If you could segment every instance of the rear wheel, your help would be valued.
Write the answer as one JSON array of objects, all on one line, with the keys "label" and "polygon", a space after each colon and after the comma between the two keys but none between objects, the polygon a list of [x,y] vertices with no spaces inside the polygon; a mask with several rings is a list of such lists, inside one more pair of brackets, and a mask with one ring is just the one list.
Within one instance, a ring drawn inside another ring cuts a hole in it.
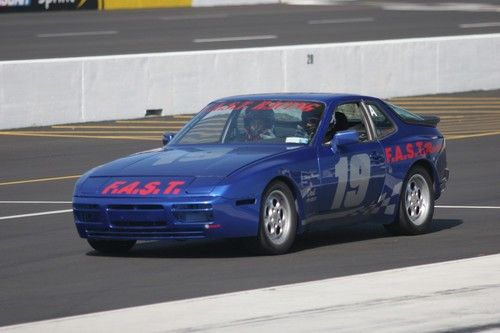
[{"label": "rear wheel", "polygon": [[434,186],[428,173],[422,166],[416,166],[410,170],[402,186],[400,200],[398,217],[395,222],[385,226],[391,233],[411,235],[421,234],[427,232],[432,221],[434,209]]},{"label": "rear wheel", "polygon": [[258,231],[257,243],[259,251],[264,254],[282,254],[287,252],[293,244],[295,237],[297,225],[297,215],[295,207],[293,194],[287,185],[279,181],[275,181],[268,186],[262,198],[260,213],[259,232]]},{"label": "rear wheel", "polygon": [[126,253],[135,245],[136,241],[134,240],[97,240],[89,239],[87,240],[91,247],[98,251],[104,254],[122,254]]}]

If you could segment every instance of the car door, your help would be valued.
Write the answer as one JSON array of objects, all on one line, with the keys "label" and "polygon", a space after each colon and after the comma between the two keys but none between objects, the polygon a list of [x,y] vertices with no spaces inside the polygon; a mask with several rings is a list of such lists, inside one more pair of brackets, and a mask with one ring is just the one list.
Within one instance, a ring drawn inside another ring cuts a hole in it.
[{"label": "car door", "polygon": [[338,112],[347,116],[348,126],[347,130],[356,130],[359,135],[359,142],[341,146],[333,150],[331,143],[325,142],[319,146],[318,152],[321,180],[321,187],[320,191],[322,199],[319,204],[320,213],[334,213],[332,217],[349,217],[349,220],[360,220],[368,215],[369,209],[378,203],[384,184],[386,172],[386,166],[383,149],[376,137],[366,107],[361,100],[356,100],[337,105],[332,113],[332,123],[334,114],[339,118]]}]

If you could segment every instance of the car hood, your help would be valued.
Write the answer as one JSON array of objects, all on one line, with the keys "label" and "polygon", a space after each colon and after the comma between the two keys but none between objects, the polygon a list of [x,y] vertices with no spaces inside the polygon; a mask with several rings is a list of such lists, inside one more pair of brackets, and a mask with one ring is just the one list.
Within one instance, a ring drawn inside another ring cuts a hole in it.
[{"label": "car hood", "polygon": [[179,177],[183,176],[192,177],[225,177],[238,169],[258,160],[271,156],[286,150],[287,146],[278,146],[274,145],[270,146],[224,146],[188,147],[168,148],[158,151],[150,151],[133,155],[113,161],[100,167],[93,172],[90,176],[174,176]]},{"label": "car hood", "polygon": [[74,196],[132,197],[156,197],[173,196],[185,194],[208,194],[224,178],[233,172],[249,164],[284,151],[288,148],[287,146],[240,146],[236,147],[220,146],[169,148],[161,150],[143,152],[110,162],[91,171],[78,181],[74,191]]}]

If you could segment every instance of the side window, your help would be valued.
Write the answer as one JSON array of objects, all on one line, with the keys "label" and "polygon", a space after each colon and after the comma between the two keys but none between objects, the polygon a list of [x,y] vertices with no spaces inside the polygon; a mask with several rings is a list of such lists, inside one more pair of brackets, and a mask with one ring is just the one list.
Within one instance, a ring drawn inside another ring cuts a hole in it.
[{"label": "side window", "polygon": [[378,138],[382,138],[394,132],[395,131],[395,127],[391,120],[385,115],[377,104],[369,102],[370,103],[366,103],[367,109],[368,107],[369,114],[373,122],[375,129],[376,135]]},{"label": "side window", "polygon": [[347,103],[338,106],[335,110],[335,114],[336,122],[332,118],[331,120],[328,131],[325,138],[325,142],[330,141],[333,136],[336,132],[349,129],[350,130],[356,130],[359,134],[359,138],[361,142],[368,140],[368,133],[365,124],[363,120],[362,111],[360,107],[359,103]]}]

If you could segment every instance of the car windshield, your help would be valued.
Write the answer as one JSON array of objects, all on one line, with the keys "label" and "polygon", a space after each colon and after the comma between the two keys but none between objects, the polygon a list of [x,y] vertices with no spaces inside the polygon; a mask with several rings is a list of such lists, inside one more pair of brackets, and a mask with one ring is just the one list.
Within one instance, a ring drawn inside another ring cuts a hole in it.
[{"label": "car windshield", "polygon": [[292,100],[281,101],[277,100],[240,100],[214,103],[207,106],[195,120],[182,130],[173,140],[171,144],[268,144],[283,143],[308,144],[314,137],[324,110],[324,104],[319,102]]}]

